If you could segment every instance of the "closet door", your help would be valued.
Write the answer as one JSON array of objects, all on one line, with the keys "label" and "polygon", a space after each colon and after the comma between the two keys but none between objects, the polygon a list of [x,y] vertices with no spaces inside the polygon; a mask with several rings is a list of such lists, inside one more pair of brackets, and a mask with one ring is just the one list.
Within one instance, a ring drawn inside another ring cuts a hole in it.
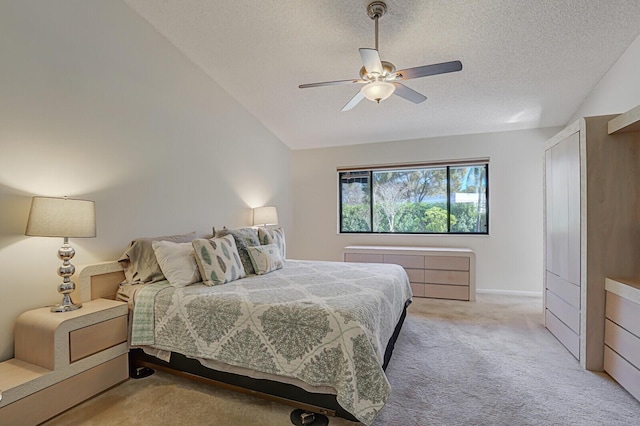
[{"label": "closet door", "polygon": [[579,133],[574,133],[549,149],[545,152],[546,172],[546,235],[547,239],[546,256],[545,323],[549,329],[569,350],[576,358],[580,359],[580,317],[581,313],[580,290],[580,168]]},{"label": "closet door", "polygon": [[580,166],[579,133],[575,133],[546,151],[546,178],[547,186],[546,190],[547,238],[547,257],[546,262],[548,271],[575,285],[580,285]]}]

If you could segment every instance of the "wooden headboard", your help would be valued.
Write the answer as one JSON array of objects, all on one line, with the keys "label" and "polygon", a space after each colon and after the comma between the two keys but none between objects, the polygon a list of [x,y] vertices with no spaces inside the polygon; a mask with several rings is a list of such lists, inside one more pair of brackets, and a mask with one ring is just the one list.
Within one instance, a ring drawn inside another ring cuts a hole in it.
[{"label": "wooden headboard", "polygon": [[77,268],[77,284],[76,289],[73,294],[75,300],[82,302],[87,302],[98,298],[115,299],[119,285],[125,278],[123,269],[117,261],[108,261],[92,264],[82,265]]}]

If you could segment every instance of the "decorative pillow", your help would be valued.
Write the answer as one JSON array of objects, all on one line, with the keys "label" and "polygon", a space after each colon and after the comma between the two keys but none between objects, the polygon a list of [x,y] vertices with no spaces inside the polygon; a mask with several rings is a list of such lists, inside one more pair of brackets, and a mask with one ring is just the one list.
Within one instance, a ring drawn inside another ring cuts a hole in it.
[{"label": "decorative pillow", "polygon": [[152,241],[169,241],[178,243],[191,242],[196,236],[195,231],[187,234],[149,238],[139,238],[131,242],[129,246],[124,253],[118,260],[124,270],[126,282],[133,284],[155,282],[160,281],[165,279],[157,261],[152,245]]},{"label": "decorative pillow", "polygon": [[231,234],[220,238],[204,239],[196,239],[192,241],[196,260],[204,284],[211,286],[221,284],[239,279],[245,277],[246,273],[240,260],[234,238]]},{"label": "decorative pillow", "polygon": [[271,244],[259,246],[248,247],[248,252],[251,258],[256,274],[261,275],[268,273],[275,270],[283,268],[284,264],[282,257],[281,257],[279,249],[276,244]]},{"label": "decorative pillow", "polygon": [[201,278],[196,260],[192,243],[188,242],[184,243],[176,243],[168,241],[153,241],[152,245],[157,261],[162,272],[171,285],[175,287],[183,287],[201,281]]},{"label": "decorative pillow", "polygon": [[260,241],[258,238],[258,233],[256,229],[252,228],[242,228],[231,230],[224,228],[216,233],[216,237],[221,237],[229,235],[232,235],[236,244],[238,253],[245,271],[248,274],[254,274],[255,272],[249,255],[247,249],[248,247],[260,245]]},{"label": "decorative pillow", "polygon": [[285,259],[286,257],[286,243],[284,229],[281,227],[275,227],[271,228],[258,228],[258,233],[260,242],[264,245],[271,244],[276,244],[280,251],[282,258]]}]

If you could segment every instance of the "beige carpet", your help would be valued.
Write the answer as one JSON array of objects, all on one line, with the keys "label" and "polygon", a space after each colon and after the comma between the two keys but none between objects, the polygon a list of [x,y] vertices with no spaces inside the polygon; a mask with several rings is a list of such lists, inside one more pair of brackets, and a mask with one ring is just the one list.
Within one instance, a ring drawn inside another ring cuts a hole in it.
[{"label": "beige carpet", "polygon": [[[476,303],[422,299],[414,299],[387,372],[392,388],[392,396],[376,420],[374,426],[479,425],[640,425],[640,404],[606,374],[584,371],[573,357],[541,325],[541,299],[480,294]],[[45,425],[54,425],[289,425],[291,407],[193,382],[158,372],[149,378],[128,381],[64,413]],[[355,426],[342,419],[331,419],[330,426]]]}]

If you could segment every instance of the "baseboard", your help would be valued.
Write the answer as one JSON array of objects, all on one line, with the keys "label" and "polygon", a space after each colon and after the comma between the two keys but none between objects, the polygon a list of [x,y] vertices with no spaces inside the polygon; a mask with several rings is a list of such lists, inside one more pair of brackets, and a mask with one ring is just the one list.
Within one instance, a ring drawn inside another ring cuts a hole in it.
[{"label": "baseboard", "polygon": [[505,295],[518,296],[529,297],[533,297],[542,298],[542,292],[517,291],[511,290],[486,289],[476,289],[476,294],[484,294]]}]

